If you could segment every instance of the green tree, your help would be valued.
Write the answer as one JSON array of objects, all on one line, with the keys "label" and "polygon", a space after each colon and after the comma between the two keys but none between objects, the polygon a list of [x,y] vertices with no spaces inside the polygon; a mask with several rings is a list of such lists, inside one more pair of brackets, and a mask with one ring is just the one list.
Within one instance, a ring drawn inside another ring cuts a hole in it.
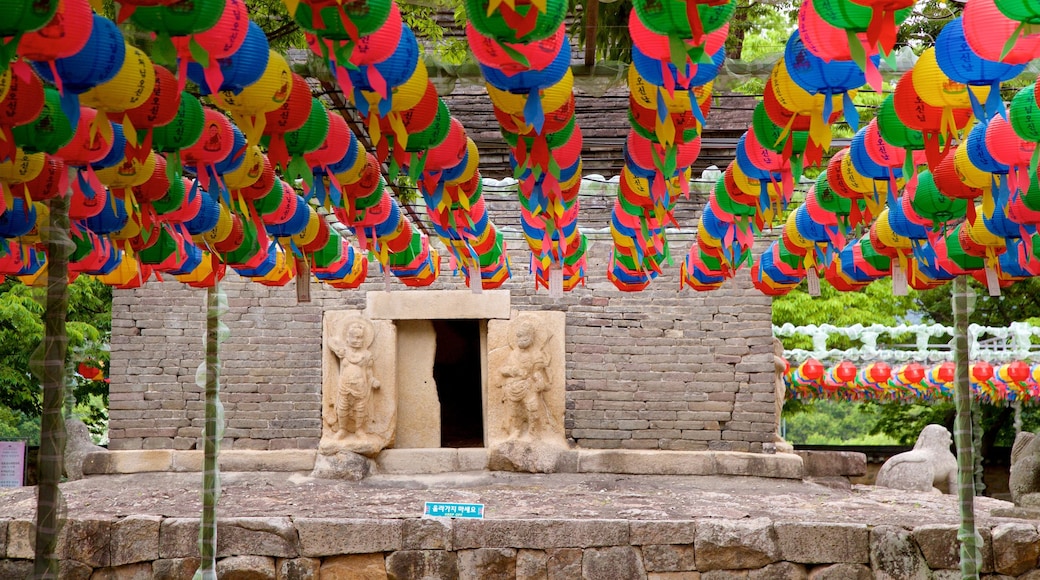
[{"label": "green tree", "polygon": [[[31,355],[39,345],[43,335],[42,304],[44,289],[26,286],[14,278],[7,278],[0,285],[0,423],[3,429],[24,429],[25,418],[36,422],[37,430],[42,401],[39,384],[29,369]],[[90,277],[80,276],[70,287],[68,324],[70,363],[91,360],[107,369],[108,360],[107,346],[111,333],[111,288]],[[91,406],[82,406],[78,409],[85,415],[84,420],[96,434],[105,429],[104,421],[107,416],[108,386],[104,381],[91,381],[79,376],[73,376],[73,393],[78,401],[85,402],[92,399],[102,404]]]}]

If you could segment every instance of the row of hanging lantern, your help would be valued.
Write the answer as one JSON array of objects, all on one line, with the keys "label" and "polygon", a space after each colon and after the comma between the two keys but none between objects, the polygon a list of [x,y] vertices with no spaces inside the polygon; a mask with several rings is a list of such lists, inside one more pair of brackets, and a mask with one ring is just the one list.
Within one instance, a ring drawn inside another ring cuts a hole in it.
[{"label": "row of hanging lantern", "polygon": [[[807,401],[823,399],[851,401],[910,402],[932,402],[952,399],[954,392],[954,362],[948,362],[927,366],[913,361],[893,368],[883,362],[873,362],[859,367],[846,360],[826,368],[814,359],[809,359],[796,366],[789,366],[784,375],[788,398]],[[984,360],[971,364],[970,371],[971,392],[976,399],[984,403],[997,404],[1040,401],[1040,365],[1016,361],[995,365]]]},{"label": "row of hanging lantern", "polygon": [[[417,183],[426,203],[435,232],[450,251],[452,263],[459,265],[469,286],[474,275],[480,278],[479,288],[497,288],[509,277],[509,263],[502,234],[490,220],[482,195],[482,181],[478,170],[479,152],[459,121],[453,118],[430,81],[412,28],[402,21],[397,5],[391,0],[376,0],[348,8],[321,2],[303,2],[296,11],[296,21],[309,32],[309,43],[313,51],[328,58],[344,93],[361,114],[377,149],[371,167],[387,162],[391,179],[403,170]],[[402,252],[389,251],[376,240],[375,250],[381,261],[394,273],[422,271],[430,283],[436,275],[437,257],[423,233],[411,231],[411,244]],[[393,212],[396,206],[380,177],[376,200]],[[348,195],[352,204],[356,197]],[[369,37],[361,33],[372,31]]]},{"label": "row of hanging lantern", "polygon": [[[532,253],[530,269],[536,285],[556,290],[570,290],[585,279],[587,240],[578,227],[578,195],[581,185],[581,164],[582,132],[576,121],[570,46],[563,21],[567,6],[565,2],[547,2],[544,8],[531,4],[511,6],[470,1],[467,6],[470,16],[466,29],[467,39],[481,69],[503,136],[510,148],[510,162],[517,180],[523,233]],[[509,26],[514,16],[530,23],[520,27]],[[558,276],[558,288],[551,288],[550,279]]]},{"label": "row of hanging lantern", "polygon": [[[1031,115],[1040,113],[1032,86],[1018,92],[1008,113],[1000,97],[1000,84],[1022,73],[1025,63],[1040,54],[1040,37],[1022,34],[1021,25],[1002,15],[1002,2],[974,0],[967,5],[964,16],[950,22],[883,103],[875,120],[858,130],[849,147],[837,152],[807,194],[805,203],[790,213],[779,238],[765,251],[751,273],[756,287],[770,294],[783,294],[808,277],[811,287],[820,274],[838,290],[856,290],[881,277],[891,276],[896,287],[931,288],[964,273],[972,275],[996,292],[998,287],[1040,273],[1040,265],[1033,251],[1037,223],[1030,205],[1040,206],[1028,192],[1037,190],[1035,154],[1040,132],[1030,131]],[[846,236],[857,225],[868,227],[868,233],[846,245]],[[805,43],[806,47],[836,45],[833,41]],[[810,20],[803,16],[812,6],[803,4],[800,24]]]},{"label": "row of hanging lantern", "polygon": [[[711,104],[713,82],[724,59],[724,45],[736,2],[715,0],[693,2],[667,1],[663,2],[636,1],[629,18],[633,59],[628,71],[630,129],[623,148],[624,158],[618,193],[611,216],[611,232],[614,243],[613,257],[608,267],[608,278],[618,288],[625,291],[642,290],[659,274],[663,263],[672,261],[665,229],[676,222],[672,213],[680,195],[689,193],[690,167],[700,153],[700,134]],[[709,281],[695,278],[688,255],[680,278],[686,283],[707,288]],[[698,254],[696,244],[689,255]]]},{"label": "row of hanging lantern", "polygon": [[[296,274],[296,260],[306,260],[315,276],[339,287],[357,287],[367,272],[366,260],[327,223],[307,198],[317,197],[320,206],[351,212],[348,224],[362,240],[372,240],[386,248],[381,258],[415,249],[413,229],[392,199],[381,194],[350,198],[340,192],[374,191],[381,180],[341,116],[329,113],[301,77],[292,74],[284,58],[269,50],[264,33],[246,19],[242,2],[228,0],[216,14],[217,29],[203,29],[203,12],[216,6],[141,7],[131,15],[137,25],[150,28],[173,47],[179,73],[187,74],[213,102],[233,114],[238,125],[178,87],[180,80],[126,43],[113,23],[91,13],[86,1],[57,1],[43,27],[21,36],[20,57],[4,74],[4,160],[0,167],[4,190],[0,232],[6,250],[0,262],[4,272],[32,277],[41,274],[47,260],[37,249],[36,221],[46,209],[39,201],[64,193],[71,181],[70,215],[75,245],[70,271],[96,275],[106,282],[123,287],[138,285],[152,273],[170,273],[186,283],[205,286],[222,277],[228,264],[242,275],[267,284],[284,284]],[[69,39],[85,30],[87,35],[77,51],[43,53],[39,39]],[[427,284],[436,276],[435,254],[423,268],[396,272],[406,283]],[[210,52],[206,67],[184,62],[190,57],[207,60],[204,51],[210,43],[221,45],[227,53]],[[305,199],[290,185],[299,177],[310,186]],[[45,87],[33,70],[55,87]],[[197,177],[185,179],[182,166]],[[270,161],[258,146],[269,147]]]}]

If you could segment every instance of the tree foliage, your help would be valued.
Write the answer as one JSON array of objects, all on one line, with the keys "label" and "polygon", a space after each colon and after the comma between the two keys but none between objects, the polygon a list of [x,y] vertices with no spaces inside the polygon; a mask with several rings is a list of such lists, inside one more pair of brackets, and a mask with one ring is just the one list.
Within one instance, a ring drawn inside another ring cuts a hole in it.
[{"label": "tree foliage", "polygon": [[[0,425],[4,425],[3,429],[22,428],[25,418],[38,420],[42,402],[39,384],[29,370],[30,361],[43,337],[42,304],[44,289],[26,286],[13,278],[7,278],[0,286]],[[111,332],[111,288],[90,277],[79,277],[70,287],[69,311],[67,321],[69,340],[70,365],[86,360],[94,361],[103,368],[108,368],[108,343]],[[78,401],[101,400],[102,406],[81,409],[86,413],[85,421],[96,431],[103,427],[108,401],[108,388],[106,382],[88,380],[78,375],[72,375],[73,393]]]}]

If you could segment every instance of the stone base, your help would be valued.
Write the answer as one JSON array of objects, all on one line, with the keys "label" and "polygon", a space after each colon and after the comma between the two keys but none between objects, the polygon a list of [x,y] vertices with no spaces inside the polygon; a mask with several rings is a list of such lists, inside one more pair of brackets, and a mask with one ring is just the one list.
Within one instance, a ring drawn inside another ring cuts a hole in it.
[{"label": "stone base", "polygon": [[386,447],[387,441],[381,436],[370,434],[354,434],[342,438],[330,436],[326,436],[321,439],[318,450],[319,455],[334,455],[340,453],[353,453],[373,458]]},{"label": "stone base", "polygon": [[324,454],[320,453],[316,456],[314,468],[310,476],[325,479],[336,479],[352,481],[358,481],[365,478],[372,472],[373,461],[356,453],[345,451],[331,454]]},{"label": "stone base", "polygon": [[562,445],[557,445],[544,441],[534,441],[510,440],[492,447],[488,454],[488,469],[495,471],[510,471],[536,473],[555,473],[558,469],[561,455],[566,451],[566,447]]}]

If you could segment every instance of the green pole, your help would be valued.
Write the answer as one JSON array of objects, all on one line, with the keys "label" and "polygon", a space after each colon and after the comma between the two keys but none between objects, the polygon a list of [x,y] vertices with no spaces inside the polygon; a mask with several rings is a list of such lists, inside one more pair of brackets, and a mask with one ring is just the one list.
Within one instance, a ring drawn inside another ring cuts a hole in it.
[{"label": "green pole", "polygon": [[68,338],[66,328],[66,320],[68,309],[68,261],[73,247],[69,236],[68,197],[60,195],[49,201],[50,220],[44,231],[47,245],[47,287],[44,320],[45,325],[43,342],[33,355],[32,370],[40,381],[43,392],[40,444],[35,557],[33,568],[33,579],[58,579],[59,564],[56,554],[58,534],[63,523],[63,501],[59,486],[62,477],[66,436],[63,412]]},{"label": "green pole", "polygon": [[205,421],[204,444],[203,505],[199,535],[200,565],[192,580],[217,580],[216,567],[216,554],[217,532],[216,509],[220,494],[220,479],[218,458],[220,441],[224,428],[224,410],[219,398],[219,379],[220,371],[219,344],[227,337],[227,328],[221,321],[221,317],[227,310],[226,298],[218,281],[207,293],[207,308],[205,361],[200,368],[196,378],[197,383],[205,389]]},{"label": "green pole", "polygon": [[972,400],[969,373],[968,325],[971,306],[968,302],[975,297],[970,294],[966,276],[957,276],[953,282],[952,308],[954,316],[954,350],[956,369],[955,377],[956,399],[955,440],[958,464],[958,483],[957,487],[961,524],[958,536],[960,543],[960,567],[962,580],[978,580],[980,557],[977,540],[974,510],[975,483],[974,472],[974,449],[972,433]]}]

